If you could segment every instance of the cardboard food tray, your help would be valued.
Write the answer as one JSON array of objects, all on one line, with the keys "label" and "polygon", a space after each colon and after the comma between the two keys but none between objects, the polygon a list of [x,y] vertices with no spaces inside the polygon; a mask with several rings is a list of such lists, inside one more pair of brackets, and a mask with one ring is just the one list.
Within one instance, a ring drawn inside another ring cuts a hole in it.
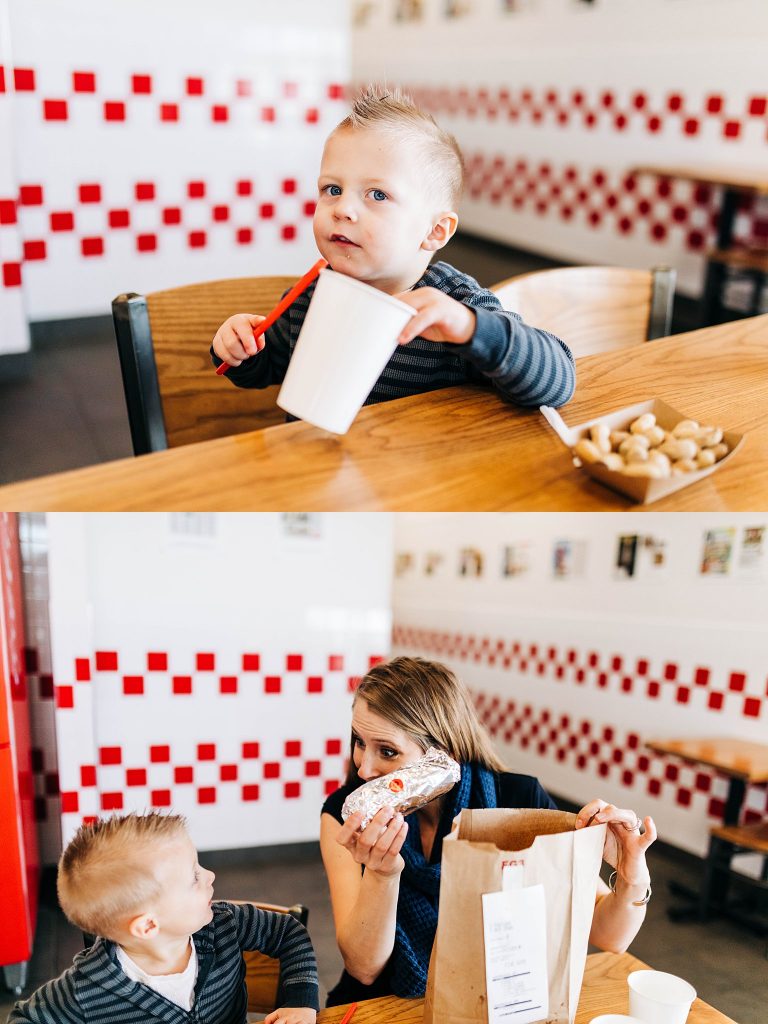
[{"label": "cardboard food tray", "polygon": [[[712,466],[681,475],[662,479],[630,477],[609,469],[601,463],[584,463],[574,457],[574,464],[591,477],[640,504],[648,504],[690,485],[717,471],[731,460],[743,443],[743,434],[724,430],[723,439],[729,448],[728,454]],[[611,430],[628,429],[630,423],[644,413],[650,412],[654,414],[659,425],[666,430],[670,430],[681,421],[692,417],[675,409],[657,397],[590,420],[573,427],[568,427],[555,409],[547,406],[540,407],[540,411],[564,445],[571,450],[580,438],[589,437],[589,428],[598,423],[606,423]]]}]

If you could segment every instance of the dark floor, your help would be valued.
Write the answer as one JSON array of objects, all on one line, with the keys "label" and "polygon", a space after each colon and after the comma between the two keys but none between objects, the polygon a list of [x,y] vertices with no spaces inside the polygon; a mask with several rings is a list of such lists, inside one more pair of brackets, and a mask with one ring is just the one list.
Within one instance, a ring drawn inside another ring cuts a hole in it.
[{"label": "dark floor", "polygon": [[[7,483],[132,455],[118,360],[110,316],[33,324],[32,334],[31,374],[22,380],[3,380],[3,367],[0,359],[0,483]],[[555,265],[550,259],[464,235],[453,239],[443,252],[443,257],[488,286],[510,276]],[[691,326],[678,318],[673,330],[682,330]],[[678,312],[684,307],[678,300]]]},{"label": "dark floor", "polygon": [[[669,923],[665,909],[673,902],[667,891],[668,879],[685,877],[686,869],[677,854],[654,847],[649,854],[654,891],[645,924],[629,951],[653,967],[683,976],[694,985],[700,997],[740,1024],[765,1024],[768,1001],[768,938],[759,938],[744,928],[716,920],[707,925]],[[318,853],[306,852],[292,863],[242,864],[216,868],[216,897],[251,898],[288,904],[299,901],[310,907],[309,929],[318,957],[323,1004],[326,992],[337,980],[342,965],[336,947],[325,876]],[[79,933],[63,919],[63,915],[49,904],[42,906],[27,993],[65,968],[81,946]],[[14,1000],[0,985],[0,1019],[4,1019]]]}]

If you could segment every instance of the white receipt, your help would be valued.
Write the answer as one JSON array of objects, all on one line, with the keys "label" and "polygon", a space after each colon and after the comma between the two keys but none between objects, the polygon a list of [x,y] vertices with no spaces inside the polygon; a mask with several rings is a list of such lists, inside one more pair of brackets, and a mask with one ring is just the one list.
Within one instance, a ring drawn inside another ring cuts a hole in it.
[{"label": "white receipt", "polygon": [[540,884],[523,888],[514,888],[482,895],[488,1008],[488,1024],[532,1024],[548,1017],[548,984],[546,950],[546,915],[544,887]]}]

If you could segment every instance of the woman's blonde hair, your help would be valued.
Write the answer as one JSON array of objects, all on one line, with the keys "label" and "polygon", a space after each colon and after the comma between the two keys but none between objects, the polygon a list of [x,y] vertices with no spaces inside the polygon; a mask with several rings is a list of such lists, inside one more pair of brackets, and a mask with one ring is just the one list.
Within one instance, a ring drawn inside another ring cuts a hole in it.
[{"label": "woman's blonde hair", "polygon": [[463,158],[456,139],[438,125],[431,115],[421,110],[406,92],[373,83],[364,89],[353,100],[350,114],[337,126],[336,131],[346,129],[376,129],[406,138],[424,147],[426,159],[424,163],[425,174],[441,201],[446,200],[453,211],[457,208],[464,188],[465,171]]},{"label": "woman's blonde hair", "polygon": [[152,812],[142,815],[134,813],[102,819],[79,828],[61,856],[58,867],[57,886],[59,902],[67,918],[84,932],[107,938],[113,938],[122,921],[143,909],[143,905],[161,897],[162,886],[154,874],[151,860],[146,857],[148,847],[175,840],[186,834],[186,822],[182,816]]},{"label": "woman's blonde hair", "polygon": [[[491,770],[502,772],[507,769],[495,752],[489,736],[479,720],[468,689],[447,666],[429,660],[401,656],[374,666],[361,680],[356,690],[354,700],[364,699],[371,710],[404,732],[424,750],[431,746],[438,746],[460,762],[476,762]],[[348,782],[360,782],[351,756]]]}]

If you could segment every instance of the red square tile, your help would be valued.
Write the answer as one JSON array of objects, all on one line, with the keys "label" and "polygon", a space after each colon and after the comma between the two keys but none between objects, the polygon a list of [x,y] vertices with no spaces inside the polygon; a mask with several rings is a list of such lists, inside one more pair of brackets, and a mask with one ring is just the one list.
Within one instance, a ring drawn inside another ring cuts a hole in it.
[{"label": "red square tile", "polygon": [[75,677],[77,681],[90,681],[91,677],[90,672],[90,661],[86,658],[75,658]]},{"label": "red square tile", "polygon": [[79,201],[82,203],[99,203],[102,198],[102,194],[101,185],[94,183],[84,184],[79,185],[78,190]]},{"label": "red square tile", "polygon": [[168,665],[168,655],[164,652],[148,652],[147,657],[147,671],[167,671]]},{"label": "red square tile", "polygon": [[161,789],[157,790],[151,790],[150,797],[151,806],[157,808],[171,806],[171,791],[168,789]]},{"label": "red square tile", "polygon": [[748,717],[759,717],[761,709],[761,702],[759,698],[749,697],[744,700],[743,710],[743,714]]},{"label": "red square tile", "polygon": [[719,798],[711,798],[708,805],[708,814],[712,817],[722,819],[725,811],[725,801]]},{"label": "red square tile", "polygon": [[344,671],[344,656],[339,654],[335,654],[333,655],[329,655],[328,662],[328,671]]},{"label": "red square tile", "polygon": [[36,86],[35,77],[35,70],[27,68],[14,68],[14,88],[16,92],[29,91],[34,91]]},{"label": "red square tile", "polygon": [[691,691],[689,687],[683,686],[678,686],[676,693],[676,702],[686,704],[689,702],[690,696]]},{"label": "red square tile", "polygon": [[335,792],[340,787],[341,783],[339,780],[326,780],[324,784],[324,792],[326,796],[328,796]]},{"label": "red square tile", "polygon": [[119,792],[105,792],[100,795],[100,806],[103,811],[115,810],[119,810],[123,808],[123,795]]},{"label": "red square tile", "polygon": [[17,287],[21,285],[21,263],[2,263],[2,279],[5,287]]},{"label": "red square tile", "polygon": [[361,676],[349,676],[347,683],[347,688],[348,692],[354,692],[357,688],[361,680]]},{"label": "red square tile", "polygon": [[229,781],[236,781],[238,777],[238,766],[233,764],[220,766],[220,779],[222,782]]},{"label": "red square tile", "polygon": [[320,775],[321,771],[321,763],[319,760],[305,761],[305,769],[304,767],[305,776],[310,777],[315,777]]},{"label": "red square tile", "polygon": [[320,114],[318,109],[313,107],[314,108],[308,108],[305,113],[305,119],[306,123],[310,124],[314,124],[318,123]]},{"label": "red square tile", "polygon": [[134,189],[136,201],[151,201],[155,199],[156,195],[156,191],[155,184],[151,182],[137,182]]},{"label": "red square tile", "polygon": [[692,795],[690,790],[683,788],[677,790],[676,801],[680,806],[690,806]]},{"label": "red square tile", "polygon": [[261,108],[261,120],[268,123],[274,122],[276,118],[275,108],[270,106]]},{"label": "red square tile", "polygon": [[658,681],[652,680],[648,682],[646,691],[648,697],[653,699],[658,697],[660,693],[660,685]]},{"label": "red square tile", "polygon": [[621,684],[621,688],[622,692],[627,693],[631,692],[633,687],[633,681],[631,677],[625,676],[622,680]]},{"label": "red square tile", "polygon": [[243,671],[259,671],[260,667],[260,654],[248,653],[242,655],[242,665]]},{"label": "red square tile", "polygon": [[286,657],[286,671],[302,671],[303,667],[303,659],[302,655],[296,654],[288,654]]},{"label": "red square tile", "polygon": [[81,238],[81,252],[83,256],[90,257],[103,255],[104,251],[104,242],[102,238],[98,237]]},{"label": "red square tile", "polygon": [[661,781],[655,778],[648,779],[647,789],[650,795],[659,795],[661,791]]},{"label": "red square tile", "polygon": [[178,104],[172,103],[164,103],[160,105],[160,119],[164,122],[177,122],[179,119],[179,108]]},{"label": "red square tile", "polygon": [[646,755],[640,755],[637,760],[637,766],[639,771],[644,773],[648,771],[650,764],[650,758]]},{"label": "red square tile", "polygon": [[170,745],[154,745],[150,747],[150,761],[153,763],[168,763],[170,760]]},{"label": "red square tile", "polygon": [[253,183],[249,180],[240,180],[236,182],[236,193],[240,196],[251,196],[253,189]]},{"label": "red square tile", "polygon": [[320,676],[311,676],[307,678],[307,693],[319,693],[323,692],[323,678]]},{"label": "red square tile", "polygon": [[664,771],[664,775],[667,780],[672,781],[676,781],[679,776],[679,767],[675,764],[666,764]]},{"label": "red square tile", "polygon": [[327,739],[325,745],[325,753],[330,756],[340,754],[342,749],[342,744],[340,739]]},{"label": "red square tile", "polygon": [[54,232],[70,231],[74,230],[74,216],[72,212],[51,212],[49,220],[51,229]]},{"label": "red square tile", "polygon": [[17,222],[16,203],[14,200],[0,200],[0,225],[14,224]]},{"label": "red square tile", "polygon": [[695,684],[699,686],[704,686],[708,685],[710,677],[710,671],[706,668],[699,667],[695,669],[694,680]]},{"label": "red square tile", "polygon": [[275,209],[274,204],[270,203],[264,203],[259,205],[259,215],[261,219],[270,219],[274,217]]},{"label": "red square tile", "polygon": [[126,107],[124,102],[114,101],[108,101],[104,103],[104,120],[112,122],[121,122],[126,120]]},{"label": "red square tile", "polygon": [[302,744],[300,740],[287,740],[284,745],[284,752],[286,757],[301,756]]},{"label": "red square tile", "polygon": [[216,759],[216,744],[214,743],[197,744],[197,758],[201,761],[211,761]]},{"label": "red square tile", "polygon": [[152,91],[152,79],[151,75],[145,74],[133,74],[131,86],[133,94],[150,94]]},{"label": "red square tile", "polygon": [[242,787],[242,799],[244,802],[251,801],[255,801],[259,799],[259,784],[247,784]]},{"label": "red square tile", "polygon": [[216,123],[223,123],[229,121],[229,110],[227,105],[219,104],[211,106],[211,120]]},{"label": "red square tile", "polygon": [[316,209],[316,203],[313,201],[306,201],[303,206],[303,211],[305,216],[309,217],[313,217],[315,213]]},{"label": "red square tile", "polygon": [[146,785],[147,777],[146,769],[142,768],[126,769],[126,786],[142,786]]},{"label": "red square tile", "polygon": [[193,782],[194,776],[194,770],[192,766],[179,766],[174,768],[174,782],[177,784],[189,784]]},{"label": "red square tile", "polygon": [[146,252],[155,251],[157,248],[157,236],[152,233],[148,233],[144,234],[139,234],[136,238],[136,249],[140,252]]},{"label": "red square tile", "polygon": [[62,792],[60,798],[62,813],[77,813],[79,809],[79,800],[77,792]]},{"label": "red square tile", "polygon": [[729,677],[729,682],[728,687],[730,691],[743,692],[746,682],[746,674],[738,672],[732,672]]},{"label": "red square tile", "polygon": [[264,680],[264,692],[268,694],[275,694],[281,692],[281,677],[277,676],[266,676]]},{"label": "red square tile", "polygon": [[277,762],[268,762],[263,765],[264,779],[274,779],[280,777],[280,764]]},{"label": "red square tile", "polygon": [[678,668],[677,664],[673,663],[667,663],[664,667],[664,676],[665,680],[669,681],[673,681],[677,678]]},{"label": "red square tile", "polygon": [[708,701],[708,708],[715,710],[721,710],[723,706],[725,694],[722,692],[714,691],[709,694]]},{"label": "red square tile", "polygon": [[301,797],[301,784],[297,781],[293,781],[284,783],[284,797],[287,799],[293,799]]},{"label": "red square tile", "polygon": [[99,747],[99,763],[102,765],[118,765],[122,763],[122,751],[120,746]]},{"label": "red square tile", "polygon": [[172,693],[178,695],[187,695],[192,693],[192,680],[191,676],[174,676],[172,679]]},{"label": "red square tile", "polygon": [[84,765],[80,767],[80,772],[81,786],[84,788],[96,786],[96,767],[92,765]]},{"label": "red square tile", "polygon": [[696,790],[702,792],[709,792],[711,788],[712,776],[702,772],[696,773],[695,786]]},{"label": "red square tile", "polygon": [[236,676],[221,676],[219,682],[219,689],[221,694],[236,694],[238,691],[238,680]]},{"label": "red square tile", "polygon": [[188,244],[190,248],[200,248],[205,247],[207,240],[207,236],[205,231],[191,231],[188,235]]},{"label": "red square tile", "polygon": [[94,93],[96,90],[96,75],[92,72],[73,72],[72,79],[73,91],[77,93]]},{"label": "red square tile", "polygon": [[750,116],[763,117],[768,109],[768,98],[763,96],[750,97],[748,109]]},{"label": "red square tile", "polygon": [[212,213],[212,218],[214,222],[225,222],[229,220],[230,214],[229,206],[224,204],[213,206]]},{"label": "red square tile", "polygon": [[258,742],[244,742],[242,745],[242,757],[245,759],[255,759],[259,757],[259,752],[260,748]]},{"label": "red square tile", "polygon": [[250,228],[239,228],[236,233],[236,238],[237,244],[245,245],[250,244],[253,240],[253,230]]},{"label": "red square tile", "polygon": [[43,188],[39,185],[22,185],[19,190],[19,203],[23,206],[38,206],[43,204]]},{"label": "red square tile", "polygon": [[741,122],[734,120],[727,120],[723,126],[723,134],[725,138],[739,138],[741,131]]},{"label": "red square tile", "polygon": [[97,671],[104,671],[106,672],[118,670],[118,656],[116,651],[97,651],[95,654],[95,666]]},{"label": "red square tile", "polygon": [[43,119],[46,121],[64,121],[68,120],[68,105],[66,100],[60,99],[45,99],[43,102]]},{"label": "red square tile", "polygon": [[144,681],[142,676],[123,676],[123,691],[124,695],[143,695],[144,691]]},{"label": "red square tile", "polygon": [[178,207],[167,207],[163,209],[162,214],[163,223],[167,225],[176,225],[181,223],[181,209]]},{"label": "red square tile", "polygon": [[204,80],[199,77],[188,77],[186,80],[186,93],[191,96],[196,95],[202,95],[204,91]]},{"label": "red square tile", "polygon": [[195,181],[189,181],[187,188],[187,193],[189,198],[204,198],[206,193],[206,187],[205,182],[197,180]]},{"label": "red square tile", "polygon": [[196,666],[198,671],[215,671],[215,654],[211,653],[198,653],[196,656]]},{"label": "red square tile", "polygon": [[199,804],[212,804],[216,802],[216,788],[211,786],[212,787],[202,787],[198,789],[197,798]]},{"label": "red square tile", "polygon": [[344,95],[344,86],[340,84],[334,83],[327,86],[327,94],[330,99],[343,99]]}]

